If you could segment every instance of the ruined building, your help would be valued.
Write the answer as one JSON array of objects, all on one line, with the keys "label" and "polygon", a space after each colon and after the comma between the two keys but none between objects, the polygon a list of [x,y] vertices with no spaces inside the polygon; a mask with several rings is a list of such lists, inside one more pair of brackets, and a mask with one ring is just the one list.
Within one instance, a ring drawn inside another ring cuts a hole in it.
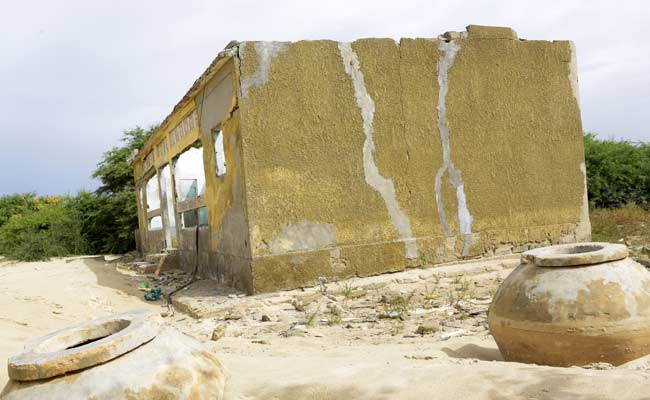
[{"label": "ruined building", "polygon": [[250,293],[312,285],[321,277],[332,279],[381,273],[465,258],[523,251],[535,245],[586,240],[590,236],[575,51],[571,42],[520,40],[510,28],[469,26],[466,32],[450,32],[436,39],[363,39],[348,43],[325,40],[292,42],[233,42],[223,50],[177,105],[133,161],[138,191],[140,248],[148,254],[169,250],[177,255],[179,267],[191,271],[197,266],[200,277],[221,280]]}]

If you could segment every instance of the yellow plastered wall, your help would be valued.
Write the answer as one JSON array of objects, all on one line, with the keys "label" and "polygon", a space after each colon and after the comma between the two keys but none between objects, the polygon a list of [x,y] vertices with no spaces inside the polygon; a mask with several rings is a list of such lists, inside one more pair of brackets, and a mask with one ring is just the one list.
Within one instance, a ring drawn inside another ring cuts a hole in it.
[{"label": "yellow plastered wall", "polygon": [[[139,187],[153,172],[143,168],[144,161],[149,154],[155,154],[153,170],[161,169],[199,140],[203,149],[204,171],[206,182],[206,193],[192,202],[199,206],[206,206],[208,211],[208,226],[200,229],[198,260],[196,256],[196,243],[194,228],[182,228],[177,208],[173,218],[177,218],[178,245],[180,268],[192,271],[196,263],[200,276],[223,280],[241,289],[252,291],[249,263],[250,253],[243,194],[243,170],[241,166],[241,154],[242,144],[239,132],[239,117],[237,111],[237,100],[234,94],[237,89],[237,80],[232,59],[224,59],[184,103],[176,109],[148,142],[133,166]],[[227,174],[217,177],[213,134],[219,130],[224,138],[224,151],[227,167]],[[146,245],[147,237],[159,240],[160,232],[149,232],[145,224],[141,223],[140,232],[145,239],[145,249],[154,252],[162,249]],[[173,140],[175,128],[192,119],[191,130]],[[161,142],[169,147],[164,158],[160,158],[156,150]],[[146,220],[146,212],[140,210],[141,220]]]},{"label": "yellow plastered wall", "polygon": [[[173,112],[134,163],[137,181],[146,176],[142,160],[188,115],[198,112],[199,126],[168,151],[169,161],[198,138],[203,142],[209,224],[206,240],[210,251],[202,258],[207,276],[223,280],[250,293],[312,285],[323,277],[330,279],[368,275],[465,258],[523,251],[534,246],[587,239],[590,233],[586,199],[582,137],[574,50],[571,42],[522,41],[508,28],[469,26],[467,32],[451,32],[437,39],[362,39],[349,44],[331,41],[245,42],[229,48],[227,57],[218,57]],[[216,177],[212,132],[217,128],[223,131],[228,174]],[[157,168],[165,163],[155,159]]]},{"label": "yellow plastered wall", "polygon": [[[519,41],[509,29],[470,27],[469,33],[450,35],[453,40],[437,39],[362,39],[347,45],[331,41],[304,41],[292,43],[248,42],[243,45],[240,76],[244,92],[240,101],[249,226],[252,244],[254,287],[261,291],[311,284],[321,276],[333,278],[372,274],[466,257],[524,250],[531,246],[575,240],[579,225],[584,224],[584,177],[580,166],[584,162],[579,105],[571,82],[571,42]],[[440,127],[441,78],[443,82],[449,161],[446,165]],[[370,134],[372,143],[370,162],[364,152]],[[449,230],[443,229],[440,206],[444,212]],[[407,253],[415,241],[416,257]],[[440,187],[436,189],[436,175],[441,171]],[[461,179],[452,185],[454,170]]]}]

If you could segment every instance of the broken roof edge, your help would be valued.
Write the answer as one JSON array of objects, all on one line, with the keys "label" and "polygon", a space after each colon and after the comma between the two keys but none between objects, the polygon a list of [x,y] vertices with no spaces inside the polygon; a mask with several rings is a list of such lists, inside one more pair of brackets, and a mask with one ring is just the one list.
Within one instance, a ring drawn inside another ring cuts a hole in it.
[{"label": "broken roof edge", "polygon": [[[259,42],[254,40],[241,42],[232,40],[217,55],[203,73],[199,76],[181,99],[160,124],[158,128],[147,141],[141,150],[133,153],[128,161],[132,166],[135,161],[142,161],[152,151],[154,146],[161,140],[159,137],[160,133],[167,130],[169,122],[175,114],[184,108],[220,69],[231,58],[239,57],[239,52],[240,46],[250,43]],[[517,34],[512,28],[506,27],[475,25],[471,24],[466,26],[465,31],[460,32],[452,31],[447,31],[433,39],[449,40],[460,39],[497,39],[518,40]],[[288,41],[278,42],[279,43],[289,44],[294,42]],[[273,41],[260,41],[265,42],[273,43]]]},{"label": "broken roof edge", "polygon": [[224,65],[237,54],[237,48],[241,43],[232,39],[217,55],[210,64],[198,78],[194,82],[181,99],[174,106],[171,111],[160,124],[158,128],[145,143],[141,150],[133,152],[129,160],[131,166],[136,161],[140,161],[153,150],[154,145],[159,142],[158,137],[160,133],[166,131],[169,123],[173,116],[187,105],[220,69]]}]

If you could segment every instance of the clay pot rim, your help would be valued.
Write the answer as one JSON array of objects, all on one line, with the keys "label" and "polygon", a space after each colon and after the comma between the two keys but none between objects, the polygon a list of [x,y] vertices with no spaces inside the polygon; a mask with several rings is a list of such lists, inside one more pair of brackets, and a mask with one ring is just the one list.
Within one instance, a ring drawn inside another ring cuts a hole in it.
[{"label": "clay pot rim", "polygon": [[611,261],[615,261],[623,259],[627,257],[629,253],[627,246],[620,244],[615,244],[604,242],[584,242],[580,243],[576,243],[557,245],[530,250],[522,254],[522,263],[532,263],[538,266],[551,267],[564,267],[596,264]]},{"label": "clay pot rim", "polygon": [[88,321],[59,330],[34,340],[26,346],[23,352],[8,359],[8,375],[12,380],[21,381],[29,381],[49,378],[100,364],[122,355],[153,339],[159,333],[160,323],[158,315],[149,310],[142,309],[108,316]]}]

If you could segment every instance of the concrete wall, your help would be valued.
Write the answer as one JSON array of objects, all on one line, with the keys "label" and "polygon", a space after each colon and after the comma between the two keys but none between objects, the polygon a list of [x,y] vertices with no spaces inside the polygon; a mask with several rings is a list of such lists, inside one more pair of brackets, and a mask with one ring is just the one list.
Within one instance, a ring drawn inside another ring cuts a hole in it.
[{"label": "concrete wall", "polygon": [[[168,241],[178,246],[167,246],[167,250],[179,252],[179,268],[191,272],[196,268],[200,277],[219,280],[248,291],[252,291],[252,280],[250,272],[250,254],[243,193],[243,171],[240,165],[242,144],[238,129],[239,119],[236,108],[234,59],[226,55],[220,55],[165,121],[133,161],[134,170],[138,188],[146,183],[145,177],[160,175],[164,168],[190,147],[200,142],[203,150],[203,166],[200,172],[205,178],[205,193],[197,198],[182,202],[175,198],[173,204],[174,214],[163,220],[166,229],[172,217],[176,223],[177,236]],[[159,252],[165,248],[165,230],[150,230],[146,222],[149,215],[158,215],[161,211],[148,212],[142,208],[144,203],[139,202],[140,233],[143,250],[148,253]],[[212,132],[221,130],[225,141],[224,150],[229,173],[219,178],[215,171],[215,157]],[[182,227],[181,212],[206,206],[208,211],[208,224],[198,227],[198,241],[196,227]],[[177,191],[172,168],[173,195]],[[154,157],[148,168],[147,157]]]},{"label": "concrete wall", "polygon": [[[218,279],[251,293],[311,285],[320,277],[331,279],[369,275],[459,259],[523,251],[535,246],[590,238],[575,55],[571,42],[521,41],[511,29],[470,26],[467,32],[450,32],[436,39],[364,39],[349,43],[323,41],[231,43],[199,78],[133,162],[138,185],[199,139],[204,149],[205,194],[190,205],[208,207],[208,225],[200,229],[198,266],[201,276]],[[178,224],[181,267],[191,270],[197,261],[195,230],[181,229]],[[223,131],[227,174],[217,177],[212,134],[216,130]],[[161,238],[146,232],[146,211],[140,209],[142,248],[155,250]]]},{"label": "concrete wall", "polygon": [[[209,262],[211,266],[209,273],[205,274],[209,277],[222,280],[233,286],[252,292],[250,269],[250,252],[243,190],[244,172],[241,165],[242,149],[242,140],[239,131],[239,115],[236,109],[236,80],[233,61],[229,61],[207,84],[204,90],[197,97],[197,103],[200,110],[200,128],[201,140],[204,144],[204,154],[206,177],[206,202],[209,208],[210,244]],[[227,169],[227,173],[219,178],[216,173],[215,151],[212,133],[219,130],[223,133]]]},{"label": "concrete wall", "polygon": [[332,278],[367,275],[469,257],[524,250],[531,246],[586,239],[590,232],[586,210],[582,137],[573,48],[571,42],[520,41],[510,29],[471,27],[468,33],[451,33],[441,39],[363,39],[350,44],[329,41],[273,42],[248,42],[240,45],[240,106],[248,220],[251,238],[253,290],[262,291],[312,284],[321,276]]}]

